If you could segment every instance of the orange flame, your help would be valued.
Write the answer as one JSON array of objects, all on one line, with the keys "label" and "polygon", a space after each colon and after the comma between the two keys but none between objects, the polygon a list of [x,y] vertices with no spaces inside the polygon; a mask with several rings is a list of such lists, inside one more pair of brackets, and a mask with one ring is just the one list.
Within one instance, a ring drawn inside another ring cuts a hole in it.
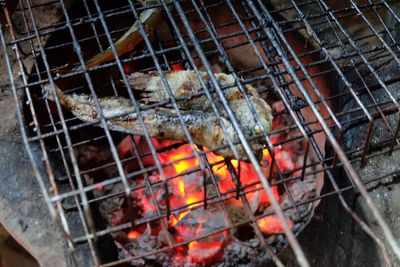
[{"label": "orange flame", "polygon": [[138,238],[141,234],[140,232],[135,230],[131,230],[127,235],[128,238],[130,239],[134,239]]},{"label": "orange flame", "polygon": [[224,241],[209,241],[205,242],[197,241],[193,241],[189,243],[188,248],[188,254],[190,258],[191,261],[194,262],[205,264],[208,262],[212,262],[212,258],[215,258],[219,256],[218,254],[221,254],[222,250],[224,246]]},{"label": "orange flame", "polygon": [[185,185],[183,180],[181,178],[178,183],[179,183],[179,191],[181,195],[181,196],[185,196]]},{"label": "orange flame", "polygon": [[[269,235],[276,234],[280,234],[284,233],[283,227],[279,219],[275,216],[270,215],[272,216],[267,216],[262,218],[257,221],[257,223],[260,229],[264,234]],[[294,228],[293,227],[293,222],[289,219],[287,219],[287,222],[290,229]]]},{"label": "orange flame", "polygon": [[[180,210],[171,214],[167,224],[169,228],[176,228],[172,235],[178,242],[189,241],[187,234],[192,237],[200,237],[208,234],[207,223],[213,220],[212,215],[206,218],[194,217],[192,212],[194,208],[201,208],[204,197],[203,178],[204,173],[198,172],[190,172],[190,170],[199,168],[199,160],[193,156],[191,145],[187,144],[172,150],[157,154],[161,163],[168,166],[163,168],[166,177],[175,177],[167,182],[169,193],[170,210]],[[216,238],[207,238],[191,242],[187,245],[177,249],[176,257],[182,258],[187,257],[194,263],[203,263],[210,262],[215,257],[220,257],[224,247],[229,243],[229,232],[225,231]],[[232,165],[239,174],[241,186],[246,188],[247,198],[253,204],[251,209],[260,210],[270,205],[270,200],[260,184],[258,175],[250,163],[231,160]],[[211,153],[204,148],[207,159],[216,178],[219,191],[226,197],[236,195],[237,180],[233,179],[223,157]],[[154,190],[157,204],[146,189],[137,190],[135,198],[139,201],[143,217],[153,216],[157,210],[155,205],[165,206],[164,189],[160,186]],[[263,233],[267,235],[284,232],[281,225],[276,216],[268,216],[258,219],[257,223]],[[290,168],[293,162],[284,162],[290,155],[279,148],[275,148],[275,155],[278,165],[284,169]],[[120,155],[126,156],[132,150],[129,146],[133,143],[125,140],[120,145],[119,149]],[[152,139],[153,145],[157,148],[172,144],[167,140],[161,140]],[[129,239],[136,239],[142,234],[136,229],[130,231],[127,235]],[[268,150],[263,149],[263,162],[270,164],[271,160]],[[280,195],[277,186],[271,186],[275,198],[279,203]],[[150,176],[151,182],[161,181],[161,176],[156,173]],[[139,143],[139,149],[149,149],[141,143],[138,137],[134,136],[135,143]],[[269,175],[269,169],[262,167],[265,177]],[[153,163],[149,156],[146,161],[149,166]],[[289,226],[293,228],[293,223],[288,219]],[[232,198],[231,203],[241,202]],[[238,203],[235,207],[244,207]],[[184,175],[185,171],[191,174]],[[200,151],[196,146],[195,150]],[[182,209],[185,205],[188,208]]]}]

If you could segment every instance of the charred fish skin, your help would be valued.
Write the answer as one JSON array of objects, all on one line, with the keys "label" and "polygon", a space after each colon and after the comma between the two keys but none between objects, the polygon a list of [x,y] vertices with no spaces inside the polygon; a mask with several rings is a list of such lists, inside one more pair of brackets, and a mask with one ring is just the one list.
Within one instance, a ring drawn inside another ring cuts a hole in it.
[{"label": "charred fish skin", "polygon": [[[204,94],[204,90],[197,75],[194,71],[185,70],[183,71],[164,72],[164,74],[172,93],[175,98],[183,98],[183,100],[177,102],[180,109],[211,111],[211,105],[208,99]],[[151,72],[147,74],[139,72],[137,72],[128,76],[128,81],[132,89],[142,92],[141,96],[146,103],[153,102],[155,103],[169,100],[169,95],[167,89],[164,84],[161,75],[157,72]],[[242,98],[242,95],[239,89],[235,84],[235,78],[231,75],[220,73],[216,73],[215,75],[219,84],[224,88],[224,94],[228,101],[238,100]],[[251,85],[245,85],[245,90],[251,95],[259,95]],[[210,88],[210,78],[206,72],[200,72],[201,76]],[[214,96],[217,100],[217,96],[214,93]]]},{"label": "charred fish skin", "polygon": [[[191,112],[181,111],[181,118],[184,124],[187,128],[194,143],[212,149],[215,153],[228,159],[236,159],[244,161],[248,161],[248,156],[243,146],[239,144],[235,146],[238,156],[237,158],[229,146],[228,140],[235,144],[239,142],[238,137],[231,123],[224,118],[219,119],[214,115],[200,111],[195,111]],[[144,123],[147,131],[150,136],[161,139],[182,140],[189,142],[182,125],[179,117],[174,110],[162,108],[157,110],[152,109],[141,112]],[[107,123],[112,130],[120,131],[132,134],[144,135],[145,133],[140,123],[136,113],[122,116],[115,119],[108,120]],[[257,156],[263,147],[257,142],[251,145],[253,150]],[[225,133],[220,123],[224,125],[227,135]]]},{"label": "charred fish skin", "polygon": [[[213,149],[217,149],[215,153],[226,158],[236,158],[230,148],[219,119],[215,115],[205,112],[195,110],[193,111],[181,111],[181,117],[189,132],[192,138],[194,143]],[[129,99],[118,97],[99,98],[99,101],[103,114],[110,129],[131,134],[144,135],[145,132],[141,125],[132,103]],[[181,140],[188,141],[183,129],[180,119],[175,110],[164,108],[159,108],[155,109],[147,109],[140,111],[147,131],[150,136],[157,138],[165,138],[173,140]],[[90,96],[82,94],[75,94],[67,95],[59,89],[55,89],[62,105],[78,118],[84,121],[90,122],[97,121],[100,117],[96,109],[95,101]],[[237,136],[230,122],[222,117],[222,122],[228,135],[232,142],[238,142]],[[243,160],[247,160],[247,155],[242,146],[237,144],[238,159]],[[44,92],[50,100],[52,100],[51,91],[49,86],[44,88]],[[145,104],[140,107],[146,108]]]},{"label": "charred fish skin", "polygon": [[272,112],[270,107],[265,101],[258,97],[254,96],[250,96],[249,100],[251,104],[248,104],[245,99],[241,99],[232,101],[229,104],[237,119],[243,131],[247,136],[252,137],[259,135],[263,132],[267,132],[271,131],[272,127]]},{"label": "charred fish skin", "polygon": [[[232,150],[229,148],[227,139],[217,117],[200,111],[188,112],[182,112],[181,115],[184,124],[187,128],[194,143],[208,148],[215,149],[215,153],[226,158],[236,158],[233,154]],[[152,109],[147,111],[141,112],[146,129],[150,136],[161,139],[165,138],[175,140],[180,140],[189,141],[185,133],[179,117],[173,110],[167,109],[156,110]],[[110,120],[108,123],[112,129],[135,134],[144,135],[144,131],[140,124],[136,114],[131,114],[119,118]],[[237,136],[230,122],[223,118],[221,122],[225,127],[228,137],[234,142],[238,141]],[[239,160],[247,160],[247,155],[241,146],[237,146]]]},{"label": "charred fish skin", "polygon": [[[272,126],[272,112],[269,106],[259,95],[255,88],[247,84],[243,86],[249,96],[250,106],[245,100],[239,89],[235,84],[235,79],[232,75],[221,73],[216,73],[215,75],[219,83],[223,88],[227,88],[224,92],[229,104],[246,136],[253,137],[260,134],[264,131],[269,132]],[[208,99],[204,94],[194,97],[193,95],[204,92],[198,77],[194,71],[184,70],[185,71],[164,72],[165,76],[172,93],[175,98],[187,98],[182,101],[177,102],[180,109],[187,110],[199,110],[212,112],[211,104]],[[142,73],[134,73],[128,76],[128,81],[132,89],[141,91],[145,102],[159,102],[169,100],[169,95],[160,75],[158,72],[152,72],[148,74]],[[217,100],[215,103],[223,115],[227,117],[225,110]],[[205,72],[199,72],[206,83],[209,83],[209,75]],[[214,94],[215,99],[219,98]],[[254,108],[251,110],[250,104]],[[259,123],[255,120],[259,119]],[[263,143],[262,140],[257,140]]]},{"label": "charred fish skin", "polygon": [[[142,118],[148,134],[152,137],[189,141],[182,126],[181,119],[188,130],[194,143],[207,147],[222,157],[247,161],[248,156],[244,148],[240,143],[238,136],[231,122],[223,116],[219,118],[207,108],[206,103],[204,102],[200,105],[187,109],[181,107],[179,116],[176,110],[166,107],[150,108],[145,104],[140,104]],[[262,154],[264,140],[258,136],[263,132],[270,132],[272,125],[272,111],[266,102],[260,98],[255,89],[249,86],[250,90],[249,103],[234,91],[239,89],[234,87],[228,99],[230,106],[246,138],[251,138],[250,145],[253,152],[257,155]],[[144,135],[144,131],[131,100],[121,97],[108,97],[98,99],[104,117],[111,130],[133,134]],[[96,103],[92,97],[82,94],[66,94],[56,87],[57,95],[62,105],[81,120],[90,122],[97,121],[100,117],[96,108]],[[174,95],[186,96],[195,90],[203,90],[195,84],[192,89],[188,88],[187,76],[193,77],[194,73],[183,71],[174,74],[184,77],[183,81],[177,82],[171,72],[166,76],[173,81],[168,81],[172,88]],[[147,88],[152,87],[155,95],[154,99],[162,100],[165,94],[154,91],[157,85],[147,85],[154,78],[143,77]],[[50,86],[44,86],[44,92],[50,99],[54,97]],[[235,144],[237,152],[237,157],[228,145],[228,140]],[[228,80],[232,78],[226,75],[219,75],[220,79]]]}]

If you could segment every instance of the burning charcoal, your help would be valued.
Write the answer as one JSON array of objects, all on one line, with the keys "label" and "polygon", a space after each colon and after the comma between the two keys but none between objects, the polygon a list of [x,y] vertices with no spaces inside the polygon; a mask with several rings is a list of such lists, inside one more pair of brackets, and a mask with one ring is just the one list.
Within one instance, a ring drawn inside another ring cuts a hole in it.
[{"label": "burning charcoal", "polygon": [[[137,236],[130,238],[127,244],[124,245],[122,250],[120,247],[120,251],[126,251],[132,256],[137,256],[145,254],[150,252],[158,248],[156,237],[151,234],[151,229],[149,225],[147,225],[146,229],[144,232]],[[157,255],[150,255],[145,257],[138,262],[134,261],[130,263],[134,265],[135,266],[141,266],[145,265],[143,260],[149,260],[153,261],[156,260]],[[140,264],[142,265],[137,265]]]},{"label": "burning charcoal", "polygon": [[225,202],[225,205],[228,211],[229,216],[232,223],[237,223],[243,220],[244,217],[245,219],[246,213],[243,204],[241,201],[242,200],[231,200]]},{"label": "burning charcoal", "polygon": [[202,207],[191,211],[180,220],[175,227],[178,233],[180,238],[184,240],[190,240],[199,236],[206,235],[215,231],[225,228],[228,224],[227,219],[222,209],[219,205],[214,205],[209,207],[205,211]]},{"label": "burning charcoal", "polygon": [[[284,231],[281,223],[277,216],[271,215],[272,216],[267,216],[262,218],[257,221],[257,223],[260,229],[263,233],[267,235],[284,233]],[[289,227],[289,228],[293,228],[293,222],[289,219],[287,219],[287,223]]]},{"label": "burning charcoal", "polygon": [[201,192],[203,188],[203,178],[205,174],[200,172],[196,172],[188,175],[185,175],[183,179],[185,183],[185,191],[192,192]]},{"label": "burning charcoal", "polygon": [[[174,235],[178,241],[183,241],[192,240],[225,228],[228,224],[227,219],[220,205],[214,205],[205,210],[201,207],[191,211],[187,214],[175,225],[176,235]],[[201,239],[197,241],[193,241],[188,244],[187,257],[193,262],[202,263],[215,261],[222,256],[222,250],[228,241],[227,233],[226,231],[218,233],[209,237]]]},{"label": "burning charcoal", "polygon": [[[141,213],[144,218],[149,217],[156,215],[157,211],[157,206],[163,211],[166,207],[167,194],[166,194],[164,185],[161,183],[151,186],[154,196],[156,203],[154,203],[150,189],[147,187],[136,190],[131,193],[131,195],[134,200],[133,205],[140,210],[138,213]],[[153,182],[162,180],[158,174],[154,174],[149,177],[149,180]],[[144,184],[144,181],[140,182]]]},{"label": "burning charcoal", "polygon": [[[315,181],[311,180],[306,180],[302,181],[298,181],[289,185],[288,189],[295,203],[300,203],[312,198],[315,197],[316,192],[315,189]],[[298,211],[292,208],[284,212],[289,217],[295,222],[301,221],[302,217],[306,218],[311,210],[311,206],[307,205],[298,206]],[[286,208],[291,207],[291,202],[287,194],[283,194],[281,202],[281,207]],[[271,211],[271,209],[268,210]]]},{"label": "burning charcoal", "polygon": [[224,257],[218,267],[249,266],[265,266],[265,262],[267,261],[267,255],[260,247],[254,248],[245,242],[240,242],[237,241],[233,242],[225,248],[225,252]]},{"label": "burning charcoal", "polygon": [[192,262],[205,264],[208,263],[216,262],[217,261],[222,257],[223,253],[223,249],[225,246],[225,242],[222,240],[218,241],[211,242],[205,241],[207,242],[192,241],[188,246],[188,256]]},{"label": "burning charcoal", "polygon": [[[121,222],[124,218],[124,210],[123,205],[125,201],[124,197],[111,197],[113,198],[108,198],[100,202],[99,203],[99,211],[102,217],[111,225],[116,225],[121,223]],[[104,189],[101,191],[106,191],[107,193],[112,194],[116,193],[123,192],[124,189],[122,184],[116,184],[112,185],[111,190],[108,190]]]},{"label": "burning charcoal", "polygon": [[[131,257],[132,257],[136,256],[132,254],[126,249],[125,249],[123,245],[122,245],[117,241],[115,241],[115,243],[118,249],[119,253],[119,258],[123,259]],[[135,260],[131,260],[130,263],[133,266],[144,266],[145,262],[143,259],[137,259]]]}]

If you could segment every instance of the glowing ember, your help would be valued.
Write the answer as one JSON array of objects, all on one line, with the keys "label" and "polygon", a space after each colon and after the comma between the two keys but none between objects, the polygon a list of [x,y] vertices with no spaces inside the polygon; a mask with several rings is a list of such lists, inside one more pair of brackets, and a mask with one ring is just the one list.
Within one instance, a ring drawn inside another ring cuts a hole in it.
[{"label": "glowing ember", "polygon": [[133,239],[138,238],[141,234],[140,232],[135,230],[131,230],[127,235],[127,236],[129,239]]},{"label": "glowing ember", "polygon": [[223,241],[205,242],[203,242],[193,241],[189,243],[188,248],[188,255],[190,259],[190,261],[204,264],[218,260],[218,258],[222,256],[223,247],[227,244]]},{"label": "glowing ember", "polygon": [[[257,221],[257,223],[260,229],[263,233],[274,234],[280,234],[284,233],[284,231],[282,225],[280,221],[277,217],[273,216],[266,216]],[[291,220],[287,219],[287,221],[289,228],[293,228],[293,224]]]},{"label": "glowing ember", "polygon": [[[144,218],[151,218],[157,215],[157,209],[164,213],[168,202],[171,212],[169,219],[165,221],[172,238],[177,242],[189,242],[188,244],[177,248],[174,261],[180,260],[203,264],[220,260],[223,255],[223,250],[232,240],[231,232],[225,230],[232,222],[234,223],[244,219],[242,199],[236,199],[237,180],[232,177],[223,157],[215,155],[205,148],[206,156],[217,182],[217,189],[211,181],[210,174],[207,170],[201,171],[199,160],[193,156],[192,147],[188,144],[183,144],[177,148],[168,150],[157,155],[161,164],[165,165],[163,171],[166,177],[170,178],[167,183],[168,191],[167,196],[160,174],[155,172],[149,177],[151,183],[156,184],[152,186],[155,202],[147,187],[133,191],[134,205],[140,209],[140,215]],[[250,204],[252,213],[259,214],[270,205],[270,200],[265,192],[253,167],[250,163],[231,160],[231,164],[240,178],[241,191],[246,193],[247,200]],[[121,158],[136,157],[132,144],[136,144],[136,150],[142,155],[148,155],[141,158],[145,167],[155,165],[154,160],[150,154],[150,149],[146,142],[138,135],[124,139],[118,148]],[[289,172],[295,168],[294,153],[278,146],[274,151],[277,164],[282,172]],[[283,233],[282,225],[276,216],[266,216],[257,221],[258,226],[266,236]],[[207,198],[214,200],[217,196],[217,190],[227,199],[224,203],[209,204],[206,210],[203,205],[204,197],[204,179],[206,179]],[[272,164],[268,150],[263,150],[262,171],[267,178]],[[178,143],[174,141],[152,139],[152,144],[157,150]],[[127,172],[138,169],[138,163],[133,159],[124,166]],[[151,223],[151,234],[156,237],[160,234],[160,224]],[[127,234],[129,239],[134,240],[141,235],[141,231],[134,229]],[[271,186],[274,196],[279,203],[281,197],[277,186]],[[293,223],[288,219],[289,228],[293,228]],[[224,209],[222,205],[228,205],[228,209]],[[144,178],[141,183],[145,185]],[[200,151],[196,146],[196,151]]]},{"label": "glowing ember", "polygon": [[96,186],[98,190],[101,190],[99,191],[103,190],[103,185],[101,184],[97,184]]},{"label": "glowing ember", "polygon": [[[182,217],[174,227],[177,233],[176,237],[178,242],[182,242],[192,240],[196,238],[211,234],[228,226],[228,221],[223,210],[221,205],[213,205],[206,210],[202,207],[193,210]],[[200,240],[190,242],[187,248],[186,254],[190,261],[195,262],[205,263],[206,261],[210,262],[211,259],[218,259],[221,255],[222,248],[228,243],[228,232],[222,231]]]}]

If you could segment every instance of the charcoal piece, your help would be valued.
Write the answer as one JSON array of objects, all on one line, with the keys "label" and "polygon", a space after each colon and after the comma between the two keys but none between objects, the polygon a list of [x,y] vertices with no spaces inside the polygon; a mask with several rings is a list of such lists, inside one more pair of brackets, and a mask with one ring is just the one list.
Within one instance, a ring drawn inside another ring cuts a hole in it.
[{"label": "charcoal piece", "polygon": [[[199,235],[205,235],[224,228],[228,226],[228,222],[223,210],[220,205],[214,205],[207,208],[206,210],[203,208],[194,209],[180,220],[175,227],[177,231],[179,236],[185,240],[190,240],[195,238]],[[214,239],[214,236],[209,238]]]},{"label": "charcoal piece", "polygon": [[253,247],[248,244],[252,242],[247,243],[235,241],[225,248],[224,253],[224,257],[222,261],[216,266],[221,267],[225,267],[242,266],[240,267],[249,266],[265,266],[265,263],[270,259],[266,253],[260,246],[256,247]]}]

